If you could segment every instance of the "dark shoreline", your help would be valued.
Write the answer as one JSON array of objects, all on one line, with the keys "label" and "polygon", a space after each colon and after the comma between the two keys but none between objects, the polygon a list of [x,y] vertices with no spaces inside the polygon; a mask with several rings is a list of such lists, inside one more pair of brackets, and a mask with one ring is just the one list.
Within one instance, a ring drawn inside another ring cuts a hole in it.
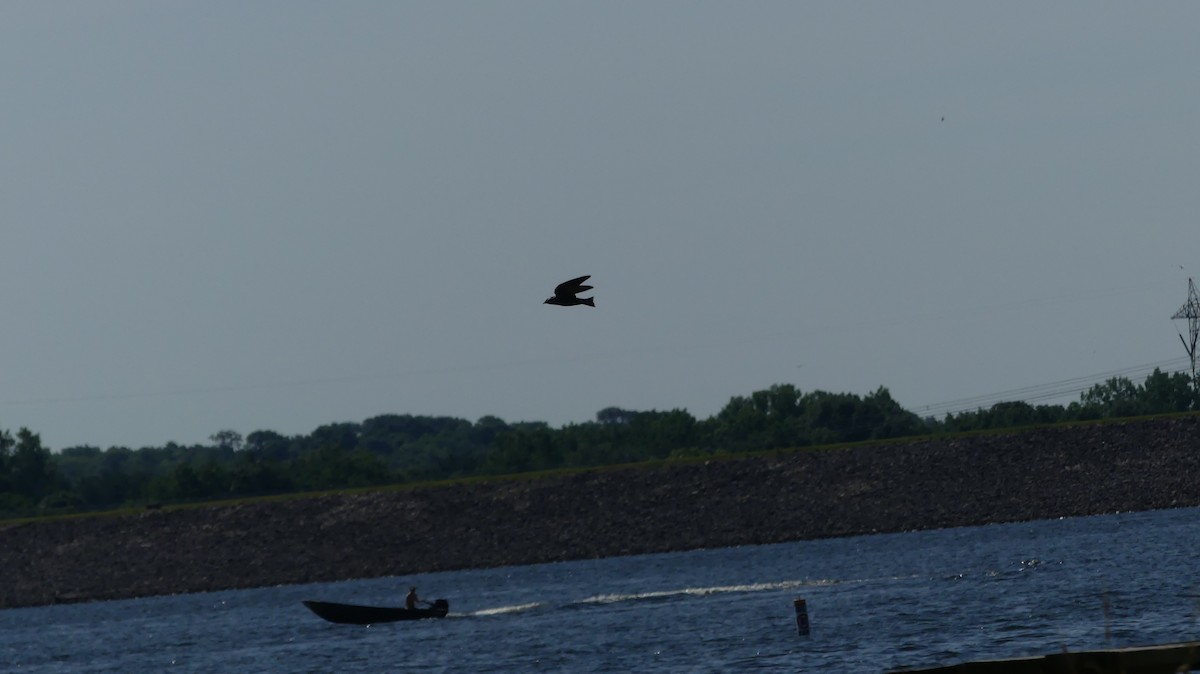
[{"label": "dark shoreline", "polygon": [[326,581],[832,537],[1167,508],[1200,506],[1200,415],[1185,416],[794,452],[658,467],[636,467],[530,479],[500,480],[416,489],[153,511],[135,515],[91,517],[0,525],[0,608]]}]

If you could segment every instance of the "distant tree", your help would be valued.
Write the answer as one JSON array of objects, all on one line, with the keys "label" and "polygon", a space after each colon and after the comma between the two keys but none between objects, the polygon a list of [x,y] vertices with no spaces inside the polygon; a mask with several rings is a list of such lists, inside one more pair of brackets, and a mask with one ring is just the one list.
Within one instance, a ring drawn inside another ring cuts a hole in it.
[{"label": "distant tree", "polygon": [[812,444],[825,444],[869,439],[870,435],[862,409],[862,400],[857,396],[852,394],[815,391],[805,397],[805,414]]},{"label": "distant tree", "polygon": [[145,489],[148,481],[142,476],[132,476],[122,472],[113,471],[81,478],[72,488],[79,496],[82,507],[93,509],[107,508],[140,501],[148,498]]},{"label": "distant tree", "polygon": [[1199,408],[1196,391],[1188,374],[1180,372],[1168,375],[1156,367],[1143,384],[1141,394],[1146,412],[1153,413],[1181,412]]},{"label": "distant tree", "polygon": [[232,430],[220,430],[209,437],[217,448],[235,453],[243,448],[243,438],[241,434]]},{"label": "distant tree", "polygon": [[638,413],[613,406],[602,409],[596,413],[596,418],[597,422],[603,424],[629,424]]},{"label": "distant tree", "polygon": [[393,476],[385,463],[378,457],[365,450],[352,450],[336,445],[326,445],[303,454],[295,465],[295,478],[297,486],[306,490],[317,490],[385,484],[391,481]]},{"label": "distant tree", "polygon": [[756,405],[752,397],[735,396],[717,413],[710,441],[717,447],[726,451],[744,451],[755,448],[754,438],[766,428],[767,420],[760,407]]},{"label": "distant tree", "polygon": [[1001,428],[1032,425],[1036,420],[1036,412],[1034,407],[1028,403],[1023,401],[997,403],[991,407],[991,427]]},{"label": "distant tree", "polygon": [[1139,406],[1139,388],[1126,377],[1113,377],[1101,384],[1097,384],[1082,394],[1081,399],[1084,404],[1098,407],[1106,411],[1106,416],[1128,416],[1136,413]]},{"label": "distant tree", "polygon": [[103,467],[103,452],[97,447],[87,445],[65,448],[59,451],[57,455],[57,465],[64,478],[71,482],[75,482],[87,475],[99,474]]},{"label": "distant tree", "polygon": [[870,428],[870,439],[884,439],[908,436],[931,432],[931,428],[917,415],[905,409],[893,399],[888,388],[880,387],[862,400],[863,409],[860,423]]},{"label": "distant tree", "polygon": [[488,453],[481,467],[481,471],[486,474],[501,474],[537,471],[559,466],[563,464],[563,454],[555,439],[562,437],[542,422],[518,424],[508,431],[500,434],[497,438],[496,446]]},{"label": "distant tree", "polygon": [[15,514],[32,514],[46,503],[47,498],[64,490],[66,486],[58,471],[56,463],[50,451],[42,446],[40,436],[22,426],[15,438],[7,431],[0,431],[0,513]]},{"label": "distant tree", "polygon": [[358,448],[361,429],[361,425],[357,423],[341,422],[321,426],[314,430],[309,436],[302,438],[301,442],[305,449],[315,449],[327,446],[334,446],[347,450]]},{"label": "distant tree", "polygon": [[15,445],[15,441],[9,431],[0,429],[0,494],[7,492],[11,489],[10,468],[12,449]]},{"label": "distant tree", "polygon": [[14,492],[11,470],[11,452],[15,442],[10,432],[6,430],[0,429],[0,514],[10,514],[22,511],[29,506],[28,500]]},{"label": "distant tree", "polygon": [[170,502],[197,499],[201,494],[200,480],[194,467],[186,463],[179,463],[170,474],[158,477],[151,481],[148,489],[150,497],[157,502]]},{"label": "distant tree", "polygon": [[246,436],[245,446],[248,451],[263,460],[280,461],[291,457],[291,440],[285,436],[273,431],[261,430],[252,432]]},{"label": "distant tree", "polygon": [[254,454],[244,453],[240,459],[230,470],[230,494],[237,496],[252,496],[285,493],[296,489],[296,483],[291,473],[286,466],[279,462],[264,460]]},{"label": "distant tree", "polygon": [[17,435],[17,440],[9,461],[9,469],[13,490],[24,496],[32,503],[36,503],[49,494],[57,490],[60,485],[57,469],[50,451],[42,446],[40,436],[31,432],[26,428],[21,428]]},{"label": "distant tree", "polygon": [[509,428],[508,424],[497,417],[488,415],[477,420],[471,431],[471,438],[472,444],[484,449],[491,445],[495,442],[497,436]]},{"label": "distant tree", "polygon": [[643,458],[663,458],[670,455],[676,449],[695,446],[698,440],[696,421],[686,410],[676,409],[668,412],[650,411],[636,413],[628,424],[631,437],[630,444],[640,449],[640,453]]}]

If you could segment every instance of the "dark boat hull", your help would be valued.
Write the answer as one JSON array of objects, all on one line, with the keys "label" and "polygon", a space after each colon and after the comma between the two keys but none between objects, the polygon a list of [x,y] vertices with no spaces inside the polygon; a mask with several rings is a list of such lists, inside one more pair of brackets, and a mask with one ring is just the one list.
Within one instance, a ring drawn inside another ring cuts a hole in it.
[{"label": "dark boat hull", "polygon": [[393,607],[366,606],[307,600],[302,603],[319,617],[334,623],[363,625],[412,620],[443,618],[447,615],[449,606],[447,600],[439,599],[430,607],[412,609]]}]

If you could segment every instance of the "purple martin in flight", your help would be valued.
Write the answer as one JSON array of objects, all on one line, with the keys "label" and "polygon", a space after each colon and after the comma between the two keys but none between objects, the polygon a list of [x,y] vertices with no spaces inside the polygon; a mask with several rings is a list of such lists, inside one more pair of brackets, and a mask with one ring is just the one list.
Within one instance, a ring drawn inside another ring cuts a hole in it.
[{"label": "purple martin in flight", "polygon": [[559,284],[554,291],[554,296],[545,300],[545,304],[564,306],[571,306],[583,304],[588,306],[595,307],[594,298],[580,298],[576,296],[580,293],[592,289],[592,286],[582,285],[591,275],[585,275]]}]

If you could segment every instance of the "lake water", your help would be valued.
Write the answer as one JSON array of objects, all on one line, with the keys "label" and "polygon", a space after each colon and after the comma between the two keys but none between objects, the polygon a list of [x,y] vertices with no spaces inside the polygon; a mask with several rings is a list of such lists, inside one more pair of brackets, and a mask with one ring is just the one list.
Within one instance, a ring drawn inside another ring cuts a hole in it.
[{"label": "lake water", "polygon": [[[1150,512],[495,569],[0,611],[0,672],[140,672],[679,672],[779,671],[874,672],[1001,657],[1200,639],[1200,564],[1194,549],[1200,538],[1200,508]],[[303,598],[397,606],[410,583],[426,598],[447,597],[452,609],[447,619],[365,626],[334,625],[320,620],[300,603]],[[793,599],[806,599],[812,633],[797,634]]]}]

